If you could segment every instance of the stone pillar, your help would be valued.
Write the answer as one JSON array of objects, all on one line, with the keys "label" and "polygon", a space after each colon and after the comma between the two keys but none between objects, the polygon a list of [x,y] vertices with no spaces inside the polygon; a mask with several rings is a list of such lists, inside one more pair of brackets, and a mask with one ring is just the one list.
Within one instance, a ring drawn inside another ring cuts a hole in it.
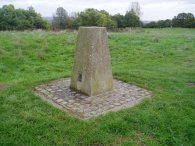
[{"label": "stone pillar", "polygon": [[71,83],[70,87],[75,90],[86,94],[90,96],[100,94],[107,91],[112,90],[113,86],[112,70],[111,67],[110,58],[107,41],[107,32],[105,27],[80,27],[78,32],[76,50],[75,54],[73,70],[71,79]]}]

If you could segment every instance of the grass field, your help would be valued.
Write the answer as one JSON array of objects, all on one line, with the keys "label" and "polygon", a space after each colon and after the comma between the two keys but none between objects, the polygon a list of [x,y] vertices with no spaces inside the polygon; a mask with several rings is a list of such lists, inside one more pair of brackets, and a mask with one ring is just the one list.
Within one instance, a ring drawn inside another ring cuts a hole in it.
[{"label": "grass field", "polygon": [[146,29],[138,32],[124,33],[109,33],[108,38],[114,78],[119,79],[128,83],[134,84],[152,91],[153,97],[144,101],[140,104],[133,108],[107,114],[87,121],[83,121],[67,114],[53,107],[33,94],[33,87],[40,84],[56,79],[64,77],[70,77],[73,63],[73,59],[76,37],[75,33],[34,32],[0,32],[0,145],[20,146],[33,145],[62,145],[79,146],[92,145],[90,146],[116,145],[129,146],[133,145],[144,146],[166,146],[191,146],[195,145],[195,43],[195,29]]}]

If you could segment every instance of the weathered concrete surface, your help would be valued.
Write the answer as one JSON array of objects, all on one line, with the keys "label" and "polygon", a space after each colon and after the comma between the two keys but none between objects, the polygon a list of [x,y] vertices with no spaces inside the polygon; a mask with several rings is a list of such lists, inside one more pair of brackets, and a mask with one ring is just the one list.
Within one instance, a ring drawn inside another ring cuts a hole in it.
[{"label": "weathered concrete surface", "polygon": [[113,86],[112,70],[111,69],[110,57],[107,42],[107,32],[105,27],[80,27],[78,32],[76,49],[74,63],[72,75],[71,79],[71,83],[70,87],[75,90],[86,94],[90,96],[99,94],[108,91],[112,90]]}]

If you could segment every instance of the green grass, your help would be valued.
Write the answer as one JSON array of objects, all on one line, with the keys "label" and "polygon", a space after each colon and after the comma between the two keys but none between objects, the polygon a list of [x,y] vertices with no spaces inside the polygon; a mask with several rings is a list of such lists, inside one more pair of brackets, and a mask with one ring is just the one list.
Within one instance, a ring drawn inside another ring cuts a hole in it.
[{"label": "green grass", "polygon": [[124,146],[139,145],[155,146],[160,145],[191,146],[195,145],[195,87],[187,85],[195,81],[195,29],[146,29],[142,32],[122,33],[109,33],[108,38],[114,78],[146,88],[153,92],[153,97],[132,108],[116,112],[111,113],[86,121],[81,120],[71,116],[53,107],[33,94],[33,87],[40,84],[56,79],[70,76],[73,62],[76,34],[72,33],[34,32],[0,32],[0,132],[0,145],[16,145],[20,146],[25,145],[71,145],[69,146],[88,145],[98,146],[105,145],[120,145]]}]

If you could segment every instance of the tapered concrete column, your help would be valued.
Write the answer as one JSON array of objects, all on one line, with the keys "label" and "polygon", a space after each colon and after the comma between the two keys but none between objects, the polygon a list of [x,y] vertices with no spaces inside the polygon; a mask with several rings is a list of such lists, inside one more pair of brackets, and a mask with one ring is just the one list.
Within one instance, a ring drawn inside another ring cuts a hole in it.
[{"label": "tapered concrete column", "polygon": [[107,32],[105,27],[80,27],[78,32],[76,50],[75,54],[74,63],[71,80],[71,85],[70,85],[72,89],[82,92],[90,96],[100,94],[107,91],[112,90],[113,86],[113,82],[110,58],[107,41]]}]

